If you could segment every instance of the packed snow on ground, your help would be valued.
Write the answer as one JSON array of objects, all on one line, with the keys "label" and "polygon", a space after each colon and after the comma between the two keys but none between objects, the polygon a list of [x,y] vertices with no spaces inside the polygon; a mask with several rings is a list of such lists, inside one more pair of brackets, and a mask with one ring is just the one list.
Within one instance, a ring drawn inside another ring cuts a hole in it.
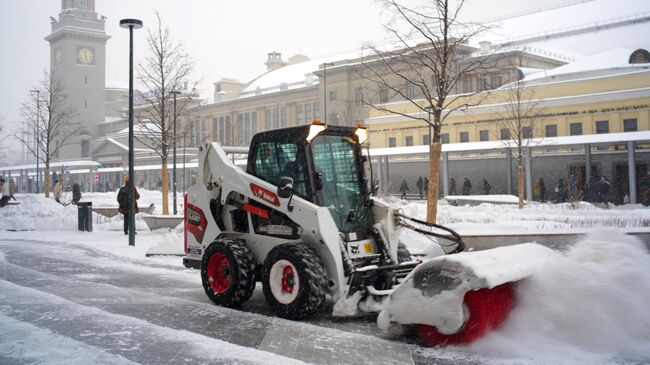
[{"label": "packed snow on ground", "polygon": [[[586,364],[609,362],[647,362],[650,351],[650,313],[647,309],[650,298],[650,256],[646,247],[634,238],[610,231],[617,230],[647,230],[650,225],[650,209],[638,205],[616,206],[604,209],[586,203],[568,204],[529,204],[521,210],[515,205],[482,204],[478,206],[453,206],[440,204],[438,214],[440,223],[448,225],[461,233],[536,232],[601,229],[562,254],[517,287],[519,304],[501,328],[471,346],[448,349],[417,349],[425,355],[459,352],[467,354],[495,356],[507,362],[533,364],[543,362]],[[94,232],[77,232],[77,207],[64,206],[38,195],[16,195],[22,204],[0,209],[0,230],[3,239],[32,240],[78,244],[135,260],[147,260],[182,267],[181,258],[176,256],[144,257],[148,250],[162,242],[181,249],[183,244],[182,226],[174,230],[149,231],[138,214],[136,247],[129,247],[127,237],[122,233],[122,216],[109,219],[94,214]],[[394,201],[406,215],[425,218],[425,203],[421,201]],[[94,193],[86,195],[93,200],[93,205],[115,206],[115,193]],[[141,205],[150,202],[160,206],[160,192],[141,191]],[[424,248],[434,243],[420,236],[420,243]],[[409,241],[418,240],[413,235]]]}]

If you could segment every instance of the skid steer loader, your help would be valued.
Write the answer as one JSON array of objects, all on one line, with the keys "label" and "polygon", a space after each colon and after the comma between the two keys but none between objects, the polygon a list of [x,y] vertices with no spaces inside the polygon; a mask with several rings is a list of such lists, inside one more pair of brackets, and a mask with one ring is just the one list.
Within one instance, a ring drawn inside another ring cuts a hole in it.
[{"label": "skid steer loader", "polygon": [[[371,196],[364,164],[368,161],[362,150],[368,138],[367,129],[315,124],[257,133],[252,139],[245,170],[237,167],[218,143],[207,143],[198,148],[199,167],[197,181],[185,193],[185,266],[199,268],[206,295],[218,305],[236,308],[251,297],[257,281],[262,281],[264,297],[277,316],[295,320],[306,318],[323,310],[328,296],[335,302],[333,316],[351,316],[361,312],[380,312],[377,323],[383,328],[393,325],[414,325],[424,341],[430,345],[470,342],[503,321],[513,301],[512,283],[530,274],[530,266],[520,265],[509,273],[496,275],[493,268],[486,268],[478,253],[457,254],[465,249],[461,237],[450,229],[408,217],[384,202]],[[414,259],[398,240],[400,229],[410,229],[437,238],[440,257],[423,263]],[[507,254],[515,264],[529,256],[530,249]]]}]

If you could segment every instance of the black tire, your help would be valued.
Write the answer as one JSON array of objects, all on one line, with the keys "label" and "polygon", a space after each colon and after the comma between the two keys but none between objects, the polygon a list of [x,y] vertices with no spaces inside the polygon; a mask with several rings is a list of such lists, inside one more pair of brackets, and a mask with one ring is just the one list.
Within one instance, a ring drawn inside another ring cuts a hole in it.
[{"label": "black tire", "polygon": [[406,245],[399,241],[397,251],[398,263],[408,262],[413,260],[411,255],[410,252],[406,246]]},{"label": "black tire", "polygon": [[[310,248],[302,244],[291,243],[274,248],[268,255],[263,265],[263,290],[267,303],[279,317],[295,320],[306,318],[320,312],[324,306],[327,289],[327,279],[325,271],[316,253]],[[282,270],[281,277],[278,277],[278,270]]]},{"label": "black tire", "polygon": [[251,250],[247,246],[245,240],[225,238],[215,240],[204,253],[201,264],[201,276],[204,289],[209,298],[218,305],[226,307],[237,307],[250,298],[255,288],[255,260]]}]

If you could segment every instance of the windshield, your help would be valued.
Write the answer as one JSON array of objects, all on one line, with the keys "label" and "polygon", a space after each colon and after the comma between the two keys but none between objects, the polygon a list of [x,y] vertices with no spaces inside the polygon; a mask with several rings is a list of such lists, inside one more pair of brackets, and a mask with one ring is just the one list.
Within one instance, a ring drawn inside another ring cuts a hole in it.
[{"label": "windshield", "polygon": [[348,136],[323,135],[316,138],[312,144],[312,153],[316,172],[321,173],[323,186],[321,190],[323,206],[328,207],[341,233],[357,232],[363,236],[371,223],[369,209],[364,205],[363,176],[363,165],[357,143]]}]

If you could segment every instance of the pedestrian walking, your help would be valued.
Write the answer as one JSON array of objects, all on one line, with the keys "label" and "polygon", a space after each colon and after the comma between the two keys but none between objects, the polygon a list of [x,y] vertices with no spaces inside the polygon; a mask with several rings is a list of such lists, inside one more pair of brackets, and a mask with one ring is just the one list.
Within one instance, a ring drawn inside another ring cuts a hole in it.
[{"label": "pedestrian walking", "polygon": [[538,183],[539,183],[540,195],[540,200],[541,202],[545,202],[545,197],[546,191],[545,184],[543,178],[540,177]]},{"label": "pedestrian walking", "polygon": [[3,207],[7,205],[10,199],[9,189],[9,185],[5,180],[3,176],[0,176],[0,190],[1,194],[0,203],[0,207]]},{"label": "pedestrian walking", "polygon": [[610,188],[610,183],[606,176],[602,176],[601,178],[599,191],[600,191],[601,200],[605,208],[609,208],[608,201],[609,192]]},{"label": "pedestrian walking", "polygon": [[56,180],[55,183],[53,192],[55,201],[61,204],[60,197],[61,199],[63,188],[62,183],[58,180]]},{"label": "pedestrian walking", "polygon": [[[124,185],[118,190],[117,200],[119,204],[119,207],[118,211],[123,214],[124,222],[124,234],[126,235],[130,232],[128,231],[129,225],[128,223],[129,219],[129,213],[130,197],[128,192],[129,180],[128,176],[125,176],[124,181]],[[133,192],[135,200],[135,208],[134,213],[139,213],[139,208],[137,202],[140,196],[137,189],[133,186]]]},{"label": "pedestrian walking", "polygon": [[483,194],[485,195],[489,195],[491,190],[491,186],[486,179],[483,179]]},{"label": "pedestrian walking", "polygon": [[454,178],[451,178],[450,183],[449,194],[452,195],[456,195],[456,182]]},{"label": "pedestrian walking", "polygon": [[407,192],[410,190],[407,183],[405,179],[404,179],[400,186],[399,192],[400,190],[401,194],[401,199],[407,200]]},{"label": "pedestrian walking", "polygon": [[472,186],[470,181],[466,176],[463,183],[462,191],[463,195],[470,195]]},{"label": "pedestrian walking", "polygon": [[423,199],[423,192],[424,182],[422,177],[419,177],[416,183],[416,187],[418,188],[420,199]]}]

